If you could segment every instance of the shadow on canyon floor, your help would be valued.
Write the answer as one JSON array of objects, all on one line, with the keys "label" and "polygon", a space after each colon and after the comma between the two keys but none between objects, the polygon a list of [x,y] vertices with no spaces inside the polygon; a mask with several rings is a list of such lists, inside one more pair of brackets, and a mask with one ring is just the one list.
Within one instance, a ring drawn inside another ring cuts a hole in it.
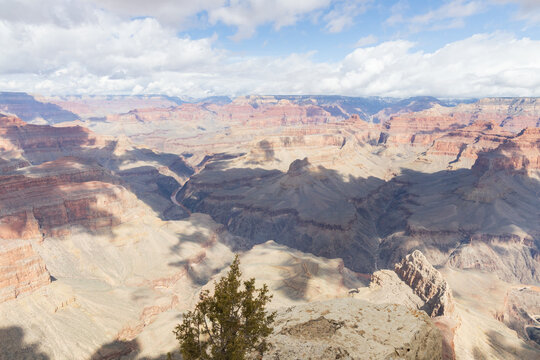
[{"label": "shadow on canyon floor", "polygon": [[[114,154],[115,143],[110,148],[110,153],[105,156],[96,158],[93,150],[86,150],[81,156],[96,160],[98,164],[109,171],[120,179],[125,187],[155,211],[162,220],[179,220],[188,216],[185,210],[173,203],[171,197],[195,171],[178,155],[166,153],[157,153],[149,149],[134,148],[119,156]],[[144,165],[138,165],[141,161]]]},{"label": "shadow on canyon floor", "polygon": [[[491,330],[486,333],[488,344],[493,350],[493,352],[499,354],[500,358],[508,357],[524,359],[525,360],[537,360],[539,355],[539,350],[525,343],[521,343],[519,347],[509,344],[505,336],[495,331]],[[473,350],[474,359],[483,360],[491,359],[485,355],[480,348],[476,347]]]},{"label": "shadow on canyon floor", "polygon": [[[222,166],[207,167],[188,181],[177,195],[177,200],[193,212],[207,213],[227,228],[229,232],[249,240],[249,247],[271,240],[302,251],[329,258],[343,258],[346,266],[355,271],[366,273],[391,266],[412,250],[419,249],[428,253],[449,255],[462,244],[469,242],[474,234],[499,234],[510,226],[516,226],[534,236],[530,251],[537,252],[540,247],[540,238],[535,237],[540,231],[534,218],[540,216],[540,200],[535,195],[540,189],[540,182],[524,175],[502,174],[489,174],[482,176],[469,169],[448,170],[427,173],[406,169],[389,181],[371,177],[366,178],[344,177],[335,171],[321,166],[295,170],[292,165],[288,171],[241,168],[226,169]],[[493,195],[485,193],[485,183],[496,184],[504,183],[506,194],[501,196],[496,187]]]},{"label": "shadow on canyon floor", "polygon": [[[103,146],[98,147],[96,140],[88,131],[80,127],[59,128],[40,125],[27,125],[23,126],[8,126],[3,137],[20,148],[24,157],[33,165],[39,165],[65,157],[73,157],[85,163],[91,163],[93,167],[99,167],[105,174],[99,178],[91,178],[90,181],[98,181],[123,186],[130,191],[149,206],[164,220],[185,218],[188,214],[180,207],[174,204],[170,197],[180,186],[194,171],[180,156],[174,154],[158,153],[148,149],[133,148],[122,151],[121,155],[116,154],[117,147],[121,146],[117,140],[105,142]],[[62,192],[61,186],[51,185],[61,198]],[[116,220],[113,214],[108,214],[114,224]],[[16,169],[3,175],[17,174]],[[82,229],[91,230],[83,224]],[[72,183],[78,183],[75,178]],[[9,152],[3,155],[9,156]]]},{"label": "shadow on canyon floor", "polygon": [[25,334],[22,328],[15,326],[10,326],[12,327],[0,328],[0,360],[16,360],[20,359],[45,360],[52,360],[46,353],[41,352],[39,343],[27,343],[24,339]]},{"label": "shadow on canyon floor", "polygon": [[[24,340],[25,332],[21,327],[15,326],[0,328],[0,360],[52,360],[55,358],[41,351],[39,343],[29,343]],[[126,341],[116,340],[103,345],[91,355],[90,360],[114,360],[121,359],[128,360],[132,359],[145,360],[168,360],[168,353],[150,357],[146,356],[140,357],[141,350],[139,342],[136,340]],[[171,355],[173,360],[177,360],[182,359],[176,350]],[[65,354],[67,359],[68,354]]]},{"label": "shadow on canyon floor", "polygon": [[138,341],[136,339],[129,341],[116,340],[103,345],[91,356],[90,360],[115,360],[119,359],[126,360],[132,360],[136,359],[141,360],[166,360],[170,359],[174,360],[180,360],[181,356],[176,351],[170,354],[170,358],[168,353],[158,355],[154,357],[140,356],[141,349]]}]

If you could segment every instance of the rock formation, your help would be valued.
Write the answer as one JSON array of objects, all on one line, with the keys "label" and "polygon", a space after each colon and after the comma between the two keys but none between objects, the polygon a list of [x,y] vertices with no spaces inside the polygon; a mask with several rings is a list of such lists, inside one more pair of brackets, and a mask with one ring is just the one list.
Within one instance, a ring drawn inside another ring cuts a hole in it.
[{"label": "rock formation", "polygon": [[420,251],[416,250],[405,257],[402,261],[395,266],[395,271],[402,281],[403,281],[413,289],[414,293],[420,297],[425,303],[422,308],[429,316],[441,316],[450,314],[454,309],[454,302],[452,294],[448,284],[437,270],[431,265]]},{"label": "rock formation", "polygon": [[[274,240],[282,244],[304,251],[312,252],[319,256],[344,258],[346,265],[356,271],[367,272],[373,269],[373,253],[377,245],[375,240],[364,237],[360,239],[358,234],[362,232],[355,206],[347,200],[356,195],[360,196],[364,194],[378,182],[374,179],[366,181],[361,179],[344,182],[339,174],[331,170],[311,165],[307,159],[292,161],[286,174],[276,170],[250,169],[232,169],[224,171],[208,167],[190,179],[178,194],[177,199],[193,212],[206,212],[219,222],[226,225],[228,230],[234,234],[251,240],[253,244]],[[362,254],[350,252],[350,248],[362,249]]]},{"label": "rock formation", "polygon": [[515,137],[504,142],[493,151],[482,153],[474,165],[473,170],[480,172],[492,171],[490,172],[505,171],[515,173],[530,174],[540,170],[540,128],[533,128],[524,130]]},{"label": "rock formation", "polygon": [[522,339],[529,340],[535,344],[540,348],[540,288],[533,286],[522,286],[516,287],[509,290],[504,300],[504,307],[496,314],[497,318],[509,327],[517,332]]},{"label": "rock formation", "polygon": [[477,158],[479,153],[483,153],[496,148],[503,143],[515,136],[512,132],[508,131],[492,122],[477,122],[468,126],[450,131],[435,139],[426,152],[426,156],[446,156],[450,158],[449,164],[452,165],[458,162],[468,161],[472,164]]},{"label": "rock formation", "polygon": [[52,124],[59,122],[72,121],[78,119],[77,115],[55,104],[51,103],[46,100],[42,102],[30,95],[20,92],[0,92],[0,112],[15,114],[22,119],[26,121],[32,121],[36,119]]},{"label": "rock formation", "polygon": [[114,178],[107,175],[103,168],[83,162],[74,158],[62,158],[57,160],[32,167],[19,169],[10,175],[0,176],[0,200],[4,206],[0,211],[0,232],[4,239],[25,239],[69,233],[76,225],[92,231],[111,227],[120,222],[118,214],[122,208],[127,204],[121,200],[123,188],[114,184]]},{"label": "rock formation", "polygon": [[371,279],[369,285],[369,290],[361,294],[359,293],[358,297],[376,303],[394,303],[403,305],[413,309],[417,309],[420,310],[425,303],[415,292],[411,287],[399,278],[395,271],[391,270],[378,270],[371,275]]},{"label": "rock formation", "polygon": [[50,283],[50,275],[42,258],[33,249],[31,243],[24,241],[13,242],[4,240],[0,240],[0,303],[17,298],[19,295],[33,291]]},{"label": "rock formation", "polygon": [[424,313],[394,304],[376,304],[354,299],[341,299],[324,302],[317,302],[281,310],[276,317],[274,332],[269,338],[269,350],[262,359],[343,359],[430,359],[442,359],[442,341],[439,332]]},{"label": "rock formation", "polygon": [[133,96],[111,95],[106,96],[94,95],[71,95],[67,96],[39,97],[38,100],[42,100],[58,106],[77,115],[81,118],[91,118],[98,120],[112,114],[126,113],[133,109],[148,108],[167,108],[176,106],[184,102],[178,98],[158,95],[147,95]]},{"label": "rock formation", "polygon": [[394,142],[403,143],[412,143],[417,142],[416,136],[425,134],[437,137],[455,129],[482,122],[492,122],[503,128],[515,133],[525,128],[536,127],[540,112],[537,105],[538,98],[486,98],[470,104],[459,104],[454,107],[441,106],[437,104],[426,110],[396,115],[387,120],[384,127]]}]

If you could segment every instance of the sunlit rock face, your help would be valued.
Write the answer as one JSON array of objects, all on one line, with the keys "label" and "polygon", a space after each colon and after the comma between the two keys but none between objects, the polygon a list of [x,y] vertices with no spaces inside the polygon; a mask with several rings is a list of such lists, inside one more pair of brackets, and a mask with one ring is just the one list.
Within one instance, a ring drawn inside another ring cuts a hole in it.
[{"label": "sunlit rock face", "polygon": [[540,128],[527,128],[514,137],[503,143],[495,149],[495,151],[483,153],[478,160],[472,170],[481,171],[488,171],[492,172],[503,171],[510,173],[522,173],[535,177],[540,169]]},{"label": "sunlit rock face", "polygon": [[448,284],[437,270],[431,265],[420,251],[416,250],[408,255],[399,263],[395,265],[395,271],[402,281],[403,281],[413,289],[414,293],[418,295],[425,303],[422,308],[429,316],[442,316],[451,314],[454,309],[454,302],[452,294]]},{"label": "sunlit rock face", "polygon": [[74,158],[62,158],[36,166],[19,169],[10,175],[0,176],[0,197],[3,207],[0,217],[1,228],[4,238],[9,239],[43,237],[53,234],[68,233],[73,226],[80,226],[92,231],[110,227],[120,222],[115,213],[119,214],[127,204],[122,202],[122,187],[114,185],[115,179],[106,173],[104,169],[94,165],[84,163]]},{"label": "sunlit rock face", "polygon": [[34,250],[30,242],[19,241],[15,242],[10,241],[0,240],[0,303],[15,299],[19,296],[32,292],[50,283],[50,275],[43,260]]}]

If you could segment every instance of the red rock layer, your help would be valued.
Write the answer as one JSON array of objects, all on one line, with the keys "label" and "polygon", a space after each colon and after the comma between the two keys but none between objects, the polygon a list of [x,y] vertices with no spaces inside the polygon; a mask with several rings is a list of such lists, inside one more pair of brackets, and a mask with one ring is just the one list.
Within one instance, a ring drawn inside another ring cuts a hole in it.
[{"label": "red rock layer", "polygon": [[0,176],[0,237],[7,239],[20,239],[39,238],[43,235],[62,235],[68,230],[62,227],[80,225],[89,230],[96,230],[109,227],[119,223],[118,217],[111,212],[108,205],[112,206],[120,202],[119,195],[121,187],[115,184],[113,179],[106,174],[102,168],[83,163],[74,158],[61,158],[61,159],[33,167],[29,170],[15,174]]},{"label": "red rock layer", "polygon": [[15,212],[1,216],[0,214],[0,239],[34,239],[40,237],[39,225],[32,212],[24,210],[23,211]]},{"label": "red rock layer", "polygon": [[59,106],[64,109],[74,113],[82,117],[98,117],[113,113],[122,113],[133,109],[152,106],[158,108],[165,108],[177,105],[176,103],[162,96],[143,96],[139,97],[129,96],[68,96],[60,98],[47,98],[42,100]]},{"label": "red rock layer", "polygon": [[127,123],[146,122],[173,121],[178,122],[189,122],[193,123],[202,118],[212,116],[212,113],[202,106],[195,104],[183,104],[179,106],[164,108],[144,108],[132,110],[126,113],[120,114],[116,114],[107,116],[107,121]]},{"label": "red rock layer", "polygon": [[[383,125],[383,130],[387,135],[389,143],[420,145],[428,145],[447,132],[451,132],[469,125],[482,124],[486,122],[496,124],[492,130],[502,127],[504,131],[516,133],[526,128],[533,128],[540,125],[540,105],[536,98],[487,98],[471,104],[463,104],[453,107],[445,107],[436,105],[429,109],[423,111],[398,114],[390,117]],[[470,129],[466,131],[475,131]]]},{"label": "red rock layer", "polygon": [[314,105],[298,105],[285,100],[274,103],[262,103],[258,104],[245,101],[236,101],[227,105],[203,104],[183,104],[177,107],[163,108],[151,108],[132,110],[125,114],[113,115],[106,117],[109,122],[149,122],[170,121],[193,124],[197,121],[209,119],[213,119],[228,125],[236,124],[241,126],[258,127],[266,127],[302,124],[317,124],[341,119],[335,118],[321,107]]},{"label": "red rock layer", "polygon": [[41,257],[33,250],[32,245],[28,242],[19,241],[17,242],[0,240],[0,303],[9,300],[17,298],[20,294],[33,291],[50,283],[50,275]]},{"label": "red rock layer", "polygon": [[388,121],[383,124],[383,132],[388,134],[388,143],[402,144],[425,145],[431,144],[436,138],[444,135],[444,132],[463,127],[469,123],[469,119],[461,114],[441,114],[437,111],[440,106],[423,112],[403,114],[392,116]]},{"label": "red rock layer", "polygon": [[15,151],[24,152],[25,157],[30,160],[36,158],[38,162],[50,160],[51,154],[60,153],[68,151],[75,152],[81,151],[88,146],[105,145],[105,143],[99,144],[100,140],[93,135],[90,131],[80,126],[70,127],[56,127],[40,125],[34,125],[28,124],[15,117],[0,115],[0,152],[5,151]]},{"label": "red rock layer", "polygon": [[520,172],[525,173],[529,171],[535,171],[540,170],[540,128],[530,128],[524,130],[517,136],[505,142],[494,150],[480,154],[472,169],[477,172],[496,171],[503,170],[513,172]]},{"label": "red rock layer", "polygon": [[507,140],[515,136],[514,134],[491,122],[480,122],[469,126],[451,131],[434,140],[433,144],[426,153],[430,155],[443,156],[449,156],[457,159],[460,158],[476,159],[479,153],[496,148]]}]

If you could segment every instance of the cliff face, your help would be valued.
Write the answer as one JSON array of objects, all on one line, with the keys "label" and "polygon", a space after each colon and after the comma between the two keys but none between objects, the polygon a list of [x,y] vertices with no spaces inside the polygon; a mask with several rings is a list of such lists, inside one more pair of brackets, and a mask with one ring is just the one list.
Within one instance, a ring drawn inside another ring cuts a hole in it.
[{"label": "cliff face", "polygon": [[523,129],[527,131],[534,131],[539,124],[540,112],[537,98],[497,99],[491,98],[481,100],[471,104],[460,104],[454,107],[447,107],[436,105],[423,111],[397,114],[385,121],[381,128],[379,142],[391,146],[407,146],[418,149],[422,161],[446,161],[450,169],[464,167],[468,168],[472,165],[479,155],[489,151],[520,136]]},{"label": "cliff face", "polygon": [[504,142],[493,151],[482,153],[473,167],[473,170],[480,172],[485,172],[489,170],[491,172],[502,171],[526,174],[530,175],[534,172],[540,170],[540,128],[530,128],[524,130],[517,136]]},{"label": "cliff face", "polygon": [[17,298],[19,295],[33,291],[50,283],[50,275],[41,257],[33,249],[31,243],[23,241],[13,242],[0,240],[0,303]]},{"label": "cliff face", "polygon": [[31,293],[49,282],[45,264],[25,240],[48,247],[48,241],[63,241],[80,233],[96,236],[109,236],[119,227],[147,210],[144,203],[154,209],[163,218],[184,218],[186,213],[169,199],[192,170],[177,155],[157,153],[146,149],[133,148],[126,140],[97,135],[81,127],[54,127],[46,125],[32,125],[12,116],[0,116],[0,235],[5,278],[1,281],[2,301],[14,298],[20,293]]},{"label": "cliff face", "polygon": [[107,142],[107,138],[100,138],[95,136],[88,130],[79,126],[71,127],[54,127],[46,125],[37,125],[27,124],[18,118],[0,115],[0,156],[7,159],[23,158],[33,164],[37,164],[53,160],[63,156],[70,155],[81,156],[93,148],[96,158],[100,152],[97,148],[102,148],[106,146]]},{"label": "cliff face", "polygon": [[22,239],[40,238],[53,235],[68,234],[72,228],[79,225],[88,230],[94,231],[103,228],[109,228],[120,223],[119,217],[115,214],[115,210],[127,206],[121,202],[123,187],[114,184],[114,178],[106,173],[104,169],[73,158],[62,158],[41,165],[17,170],[10,175],[0,176],[0,200],[4,207],[0,211],[0,232],[4,239]]},{"label": "cliff face", "polygon": [[435,137],[443,135],[445,131],[450,131],[477,123],[490,122],[508,131],[516,133],[525,128],[536,128],[540,112],[537,98],[516,98],[512,99],[494,98],[486,98],[470,104],[460,104],[454,107],[447,107],[436,105],[426,110],[395,115],[385,122],[384,131],[388,132],[395,142],[402,143],[415,143],[414,134],[430,134]]},{"label": "cliff face", "polygon": [[467,163],[476,160],[479,154],[496,148],[500,145],[508,140],[513,138],[515,134],[503,128],[492,122],[477,122],[472,125],[450,131],[435,139],[426,152],[426,156],[441,156],[450,157],[450,165],[461,161]]},{"label": "cliff face", "polygon": [[399,263],[395,265],[395,271],[402,281],[403,281],[413,289],[414,293],[420,297],[425,303],[422,308],[429,316],[439,316],[448,315],[454,311],[454,302],[452,294],[448,284],[439,272],[431,265],[420,251],[416,250],[408,255]]},{"label": "cliff face", "polygon": [[304,251],[331,258],[340,257],[344,259],[346,265],[357,271],[369,272],[373,267],[373,253],[377,245],[376,240],[365,236],[360,238],[361,227],[355,207],[348,199],[356,194],[360,195],[366,193],[368,189],[373,188],[377,181],[353,180],[347,183],[342,181],[341,175],[331,170],[311,165],[308,159],[292,161],[287,172],[258,169],[232,169],[224,171],[207,166],[204,171],[191,178],[177,195],[177,199],[193,212],[203,212],[211,214],[213,218],[227,226],[232,233],[249,239],[251,245],[271,240]]},{"label": "cliff face", "polygon": [[[477,168],[432,172],[406,169],[385,181],[383,177],[363,177],[344,176],[336,170],[311,164],[300,167],[304,162],[299,159],[290,163],[287,171],[267,170],[260,168],[251,168],[239,158],[211,163],[190,179],[178,194],[176,199],[192,211],[208,213],[233,233],[258,243],[273,239],[280,243],[323,256],[343,258],[346,265],[356,271],[371,272],[379,268],[393,265],[414,249],[420,249],[434,265],[443,265],[448,263],[461,268],[476,268],[495,272],[507,281],[538,281],[540,264],[537,257],[538,245],[534,240],[539,229],[537,220],[540,201],[537,195],[539,183],[520,170],[515,170],[524,176],[514,176],[514,172],[479,172]],[[372,159],[367,157],[362,170],[369,173]],[[337,167],[344,158],[337,158],[332,165]],[[496,250],[497,246],[506,249],[504,256]]]}]

